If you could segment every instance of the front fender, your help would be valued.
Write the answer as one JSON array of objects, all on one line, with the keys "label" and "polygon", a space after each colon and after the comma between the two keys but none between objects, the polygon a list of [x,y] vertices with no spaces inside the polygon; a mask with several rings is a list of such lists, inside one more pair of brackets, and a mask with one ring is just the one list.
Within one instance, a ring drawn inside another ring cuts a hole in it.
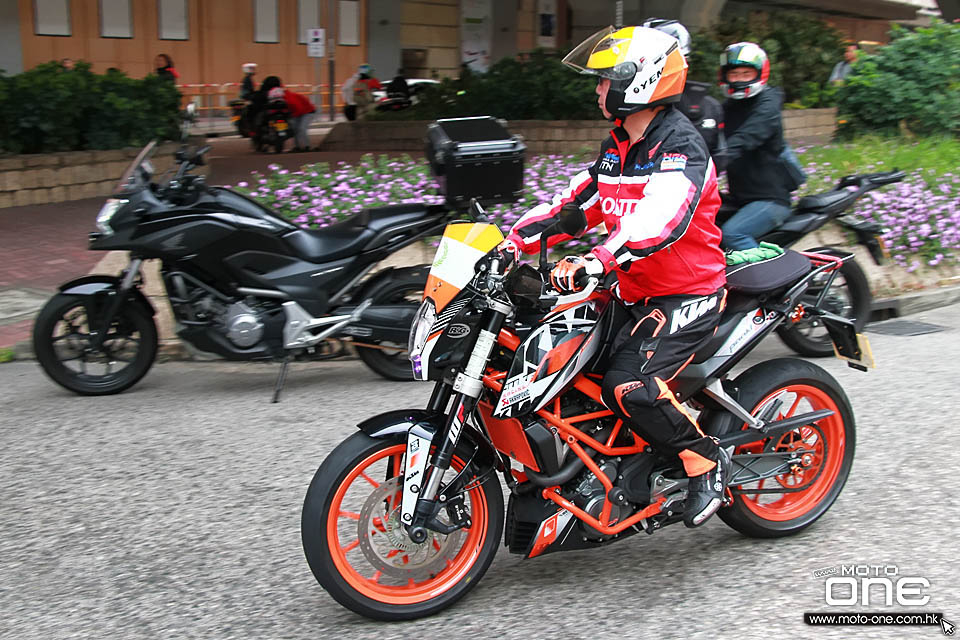
[{"label": "front fender", "polygon": [[[115,276],[95,274],[82,277],[60,285],[59,291],[64,294],[77,296],[94,297],[108,294],[119,289],[122,280]],[[155,308],[137,287],[133,287],[127,293],[128,297],[151,317],[156,314]]]},{"label": "front fender", "polygon": [[[405,409],[387,412],[368,418],[357,425],[359,429],[367,435],[374,438],[388,438],[400,435],[405,439],[409,430],[416,425],[423,425],[434,434],[442,433],[446,419],[445,414],[419,409]],[[498,453],[486,438],[468,423],[461,433],[459,446],[463,446],[466,441],[476,446],[478,458],[474,462],[483,467],[488,466],[500,469],[503,463]]]},{"label": "front fender", "polygon": [[375,438],[387,438],[399,434],[405,435],[413,425],[425,423],[438,433],[443,427],[443,414],[416,409],[405,409],[387,412],[368,418],[357,425],[359,429],[369,436]]}]

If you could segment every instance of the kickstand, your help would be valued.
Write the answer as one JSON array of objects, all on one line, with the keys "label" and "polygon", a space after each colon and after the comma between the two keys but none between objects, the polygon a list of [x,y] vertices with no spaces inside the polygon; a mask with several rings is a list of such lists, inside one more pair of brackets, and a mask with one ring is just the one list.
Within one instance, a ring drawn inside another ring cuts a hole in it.
[{"label": "kickstand", "polygon": [[288,357],[281,362],[281,367],[276,380],[274,392],[271,403],[278,403],[280,398],[281,392],[284,386],[286,380],[290,358]]}]

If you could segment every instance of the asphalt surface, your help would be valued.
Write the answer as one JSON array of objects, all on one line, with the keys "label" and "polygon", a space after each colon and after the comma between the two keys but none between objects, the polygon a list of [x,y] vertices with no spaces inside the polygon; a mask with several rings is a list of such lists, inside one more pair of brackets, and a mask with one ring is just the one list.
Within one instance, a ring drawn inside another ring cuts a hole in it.
[{"label": "asphalt surface", "polygon": [[[928,578],[929,605],[907,609],[940,612],[960,623],[960,588],[956,536],[960,523],[956,469],[960,460],[953,438],[958,391],[960,305],[909,317],[946,326],[946,331],[911,337],[869,334],[881,368],[862,374],[833,359],[820,362],[845,386],[858,420],[856,461],[846,488],[828,515],[798,537],[752,541],[715,519],[698,531],[673,526],[650,537],[641,534],[605,548],[523,560],[502,548],[486,576],[464,600],[433,618],[400,624],[373,623],[342,608],[314,581],[301,552],[298,517],[306,488],[319,462],[362,418],[390,409],[424,404],[430,385],[386,382],[355,361],[293,365],[282,404],[269,404],[275,366],[219,363],[159,363],[136,388],[119,396],[82,399],[54,386],[32,361],[0,365],[0,494],[0,636],[20,639],[87,638],[505,638],[930,638],[942,635],[937,627],[814,628],[802,624],[804,611],[852,612],[860,607],[828,608],[824,602],[824,580],[812,572],[843,564],[896,565],[900,575]],[[751,362],[790,354],[774,337],[752,356]],[[904,610],[871,605],[870,611]]]}]

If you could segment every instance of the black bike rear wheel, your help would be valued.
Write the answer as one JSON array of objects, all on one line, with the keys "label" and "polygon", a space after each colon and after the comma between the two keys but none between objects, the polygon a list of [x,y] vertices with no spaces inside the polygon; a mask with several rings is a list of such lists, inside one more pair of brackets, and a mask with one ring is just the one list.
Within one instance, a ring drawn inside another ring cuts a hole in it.
[{"label": "black bike rear wheel", "polygon": [[38,315],[34,325],[33,340],[35,354],[45,373],[53,380],[65,388],[81,395],[106,395],[120,393],[137,383],[147,372],[154,362],[157,350],[157,331],[152,317],[137,306],[127,303],[119,309],[100,348],[95,351],[89,349],[91,338],[91,321],[88,317],[84,297],[65,294],[59,294],[50,299]]},{"label": "black bike rear wheel", "polygon": [[[413,381],[412,367],[408,357],[407,345],[383,341],[357,339],[358,344],[364,342],[372,346],[356,345],[357,355],[369,368],[387,379],[401,381]],[[416,308],[420,303],[426,283],[427,269],[416,271],[402,270],[371,292],[374,305],[387,304],[409,304]]]},{"label": "black bike rear wheel", "polygon": [[[852,320],[858,333],[862,330],[869,318],[872,299],[868,281],[864,272],[855,260],[848,260],[842,265],[827,294],[824,306],[825,310]],[[784,343],[798,354],[810,357],[828,357],[833,355],[833,346],[828,333],[822,322],[815,318],[806,317],[794,322],[787,319],[776,331]],[[801,304],[812,305],[821,291],[815,284],[801,299]]]}]

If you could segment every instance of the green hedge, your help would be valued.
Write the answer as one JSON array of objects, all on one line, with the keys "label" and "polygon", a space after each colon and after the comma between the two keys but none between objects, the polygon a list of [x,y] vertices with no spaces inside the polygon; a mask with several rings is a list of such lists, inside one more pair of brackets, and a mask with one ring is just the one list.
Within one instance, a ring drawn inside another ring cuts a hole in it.
[{"label": "green hedge", "polygon": [[459,80],[445,79],[438,86],[429,88],[422,94],[418,104],[406,110],[382,113],[372,112],[370,118],[375,119],[404,120],[432,120],[437,118],[490,115],[511,120],[540,119],[601,119],[595,92],[597,79],[577,74],[564,65],[558,57],[537,49],[525,63],[513,58],[505,58],[496,63],[484,74],[468,74]]},{"label": "green hedge", "polygon": [[[600,119],[595,93],[596,79],[576,74],[561,63],[561,56],[536,51],[524,62],[509,58],[498,61],[486,74],[472,74],[457,80],[448,79],[424,93],[419,104],[404,111],[370,114],[371,119],[408,120],[428,120],[440,117],[461,117],[475,115],[493,115],[511,120],[534,119]],[[709,31],[702,31],[693,35],[694,50],[690,57],[690,79],[707,82],[715,86],[714,95],[721,97],[716,86],[720,52],[730,43],[747,40],[758,42],[770,55],[772,71],[771,83],[784,89],[788,105],[797,108],[833,106],[834,88],[827,83],[833,66],[842,59],[843,41],[840,33],[819,20],[803,14],[787,12],[758,13],[746,18],[725,19]]]},{"label": "green hedge", "polygon": [[927,135],[960,134],[960,25],[938,22],[928,28],[919,28],[914,33],[896,26],[892,32],[890,44],[859,60],[838,93],[838,106],[842,122],[840,133],[846,135],[868,132],[895,132],[904,127],[910,132]]},{"label": "green hedge", "polygon": [[170,81],[151,75],[143,79],[128,78],[123,72],[111,70],[104,74],[91,73],[89,64],[80,62],[74,70],[65,70],[59,63],[51,62],[14,76],[7,76],[0,72],[0,149],[15,153],[36,153],[92,149],[107,149],[141,145],[153,138],[170,139],[177,137],[180,94]]}]

